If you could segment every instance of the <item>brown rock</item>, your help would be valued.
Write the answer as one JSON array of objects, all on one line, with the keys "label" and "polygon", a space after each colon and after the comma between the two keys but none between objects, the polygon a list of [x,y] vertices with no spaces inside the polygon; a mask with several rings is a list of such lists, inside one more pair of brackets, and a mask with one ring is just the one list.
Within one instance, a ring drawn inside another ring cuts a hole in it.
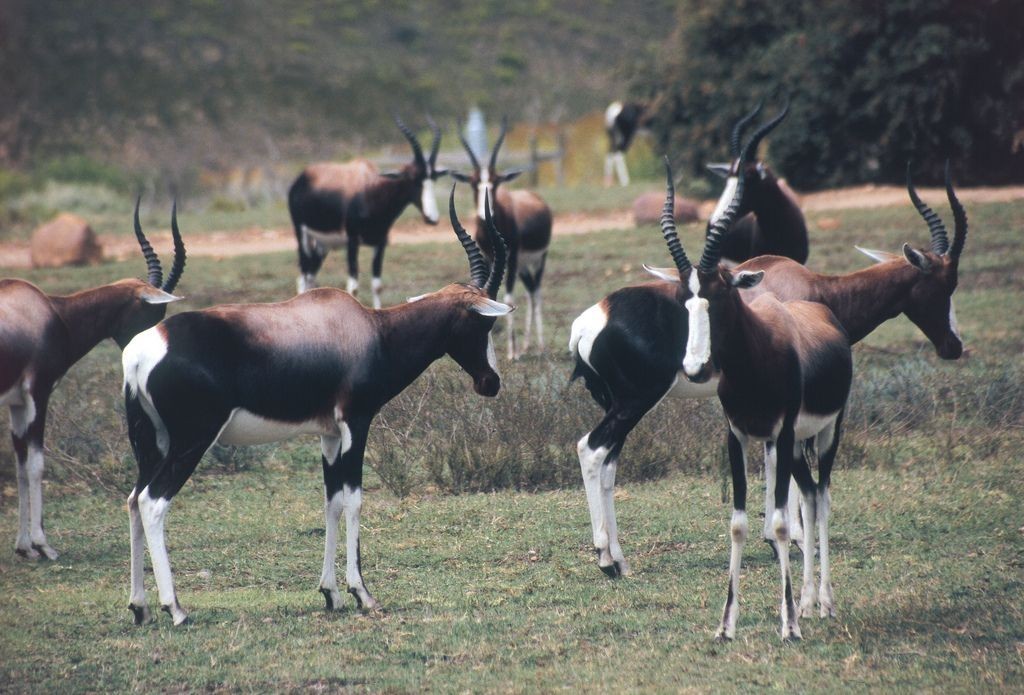
[{"label": "brown rock", "polygon": [[[665,193],[650,192],[642,194],[632,203],[634,218],[636,226],[658,224],[660,220],[665,199]],[[674,201],[674,212],[676,223],[682,223],[694,222],[698,220],[697,202],[676,195]]]},{"label": "brown rock", "polygon": [[839,229],[841,223],[839,219],[832,217],[823,217],[816,220],[816,224],[817,228],[823,231],[833,231]]},{"label": "brown rock", "polygon": [[33,267],[61,267],[67,265],[95,264],[102,260],[103,252],[94,232],[85,220],[78,216],[70,213],[61,213],[55,218],[34,231],[31,240],[31,258]]}]

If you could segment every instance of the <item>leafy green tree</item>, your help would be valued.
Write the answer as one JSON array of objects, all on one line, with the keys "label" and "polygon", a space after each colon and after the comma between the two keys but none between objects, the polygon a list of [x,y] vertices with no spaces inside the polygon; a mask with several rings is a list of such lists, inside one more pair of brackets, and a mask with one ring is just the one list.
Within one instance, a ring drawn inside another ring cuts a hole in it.
[{"label": "leafy green tree", "polygon": [[726,158],[731,125],[761,97],[768,97],[768,113],[789,93],[793,103],[787,122],[771,135],[766,147],[773,167],[799,188],[811,189],[838,184],[903,181],[907,160],[914,160],[915,180],[938,182],[946,158],[951,159],[957,180],[963,183],[996,183],[1024,180],[1024,3],[1016,0],[799,0],[787,2],[681,0],[677,13],[677,25],[652,70],[634,80],[634,91],[656,97],[659,114],[656,129],[663,146],[695,174],[704,163]]}]

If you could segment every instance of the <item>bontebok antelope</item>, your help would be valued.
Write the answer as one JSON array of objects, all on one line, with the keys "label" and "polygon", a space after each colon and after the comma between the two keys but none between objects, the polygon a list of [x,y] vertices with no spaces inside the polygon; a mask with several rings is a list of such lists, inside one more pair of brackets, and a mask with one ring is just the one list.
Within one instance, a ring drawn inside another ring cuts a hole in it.
[{"label": "bontebok antelope", "polygon": [[104,339],[111,338],[122,348],[139,332],[154,325],[164,317],[168,303],[181,299],[172,294],[185,266],[185,249],[176,222],[176,210],[172,211],[171,227],[174,246],[174,260],[166,281],[158,258],[142,231],[137,200],[134,217],[135,233],[147,263],[148,280],[126,279],[66,296],[48,295],[31,283],[16,279],[0,280],[0,407],[9,406],[12,438],[16,457],[19,500],[19,528],[14,551],[23,557],[57,559],[58,553],[48,544],[43,527],[42,477],[44,468],[43,439],[49,398],[58,381],[70,367]]},{"label": "bontebok antelope", "polygon": [[316,287],[316,277],[329,250],[342,247],[347,249],[348,273],[347,290],[353,294],[358,292],[358,252],[361,244],[374,248],[371,285],[374,308],[381,308],[382,266],[390,228],[409,203],[417,207],[428,224],[437,224],[439,217],[433,183],[448,172],[435,166],[442,135],[439,127],[429,119],[433,140],[429,157],[425,157],[415,134],[396,116],[395,121],[412,148],[414,160],[397,172],[379,174],[374,164],[365,159],[356,159],[346,163],[319,163],[308,166],[291,186],[288,196],[288,204],[298,243],[300,274],[297,283],[299,293]]},{"label": "bontebok antelope", "polygon": [[[579,441],[580,466],[587,485],[594,541],[600,567],[612,576],[629,571],[629,567],[618,544],[613,492],[616,464],[627,436],[645,414],[664,397],[699,398],[715,395],[716,379],[695,385],[681,374],[688,329],[688,315],[684,302],[691,297],[687,282],[680,282],[681,267],[671,268],[647,268],[660,280],[617,290],[581,314],[572,325],[570,349],[577,363],[573,377],[583,377],[590,393],[606,413],[598,425]],[[958,262],[967,234],[966,216],[947,176],[947,194],[957,222],[952,246],[940,220],[918,199],[908,179],[911,198],[930,226],[931,250],[918,250],[905,243],[901,254],[861,249],[879,263],[865,269],[837,277],[815,273],[790,259],[777,256],[761,256],[736,267],[737,271],[767,271],[761,283],[740,293],[747,301],[766,291],[783,301],[802,299],[824,303],[841,322],[852,344],[863,339],[882,323],[901,314],[907,316],[932,343],[940,359],[958,359],[963,349],[952,298],[958,282]],[[774,469],[767,468],[764,539],[775,545],[771,519],[774,504]],[[671,206],[662,217],[663,233],[675,235]]]},{"label": "bontebok antelope", "polygon": [[[787,503],[790,475],[795,478],[803,495],[804,528],[804,582],[800,608],[806,616],[820,599],[822,616],[833,612],[828,550],[829,478],[839,441],[840,425],[852,378],[852,357],[847,334],[826,305],[799,300],[784,302],[768,292],[747,303],[740,296],[739,289],[753,287],[762,281],[766,271],[731,270],[720,265],[721,241],[741,207],[745,182],[741,177],[723,214],[709,224],[704,250],[697,268],[688,268],[681,244],[678,249],[681,280],[684,276],[692,296],[686,301],[689,329],[682,369],[688,379],[697,383],[708,381],[716,367],[719,371],[717,393],[729,423],[728,446],[733,486],[732,548],[727,596],[717,638],[733,639],[739,610],[739,585],[742,551],[747,536],[746,491],[746,462],[749,443],[763,440],[767,459],[777,467],[772,518],[782,581],[781,632],[783,639],[799,639],[801,634],[790,574],[788,549],[789,535]],[[813,582],[814,522],[819,523],[821,534],[821,590],[816,593]],[[804,455],[807,441],[816,444],[820,484],[815,483]],[[741,167],[749,151],[749,146],[740,154]]]},{"label": "bontebok antelope", "polygon": [[[729,164],[708,164],[708,169],[726,179],[728,191],[739,177],[743,177],[746,185],[745,199],[737,219],[722,240],[722,260],[728,264],[738,264],[761,255],[776,255],[788,257],[802,264],[807,261],[809,250],[808,232],[803,214],[792,190],[782,181],[776,178],[770,167],[756,159],[748,162],[741,168],[739,164],[741,138],[744,129],[759,114],[762,104],[758,104],[754,110],[735,124],[730,139],[730,153],[733,159]],[[788,113],[788,101],[768,130],[782,121]],[[720,205],[713,214],[720,214],[724,208]]]},{"label": "bontebok antelope", "polygon": [[650,104],[633,101],[615,101],[608,106],[605,113],[605,127],[609,142],[608,152],[605,159],[604,176],[604,186],[611,186],[613,170],[620,184],[625,187],[630,181],[625,156],[638,130],[650,123],[652,114]]},{"label": "bontebok antelope", "polygon": [[530,191],[518,190],[510,191],[499,184],[515,179],[523,172],[516,170],[499,174],[496,169],[497,157],[507,130],[507,121],[503,121],[499,136],[491,153],[488,168],[481,167],[472,149],[460,132],[460,138],[473,166],[473,173],[469,175],[452,171],[453,178],[471,184],[477,209],[477,224],[475,238],[486,256],[491,257],[491,249],[484,214],[485,202],[492,204],[495,223],[509,246],[508,274],[504,302],[512,304],[516,278],[521,279],[527,291],[527,306],[523,344],[521,348],[517,348],[513,315],[508,317],[508,355],[511,360],[528,350],[531,338],[531,325],[536,327],[538,347],[544,349],[541,284],[552,231],[552,216],[550,208],[538,195]]},{"label": "bontebok antelope", "polygon": [[404,389],[433,362],[447,354],[472,377],[476,393],[494,397],[501,386],[489,333],[497,317],[509,313],[512,307],[494,300],[506,267],[506,246],[492,222],[489,206],[484,206],[496,259],[490,266],[455,216],[454,187],[450,201],[451,221],[469,259],[471,282],[453,284],[384,310],[367,310],[348,293],[329,288],[313,290],[278,304],[227,305],[179,314],[136,337],[123,352],[124,389],[129,435],[140,473],[128,500],[131,535],[131,609],[138,624],[149,616],[143,582],[143,536],[148,546],[162,606],[178,625],[188,617],[177,601],[164,539],[164,522],[170,502],[212,444],[243,445],[276,441],[301,433],[320,436],[325,497],[326,541],[320,585],[328,609],[340,609],[341,598],[334,570],[340,516],[344,513],[346,525],[346,582],[358,605],[366,610],[378,606],[364,584],[360,567],[359,525],[363,457],[370,423],[381,407]]}]

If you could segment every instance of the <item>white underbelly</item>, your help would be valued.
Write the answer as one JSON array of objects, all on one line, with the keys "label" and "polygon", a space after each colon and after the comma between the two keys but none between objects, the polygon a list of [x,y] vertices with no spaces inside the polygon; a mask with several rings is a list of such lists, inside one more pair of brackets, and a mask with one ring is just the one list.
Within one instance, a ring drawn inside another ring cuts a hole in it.
[{"label": "white underbelly", "polygon": [[801,441],[815,436],[832,425],[838,416],[838,412],[826,415],[810,414],[802,412],[798,415],[794,428],[796,441]]},{"label": "white underbelly", "polygon": [[527,271],[532,275],[540,268],[547,250],[533,251],[528,251],[520,250],[518,256],[518,269]]},{"label": "white underbelly", "polygon": [[333,249],[340,248],[346,246],[348,239],[345,231],[333,231],[329,232],[319,231],[312,229],[307,226],[303,226],[303,230],[307,237],[315,241],[323,247]]},{"label": "white underbelly", "polygon": [[340,432],[336,423],[331,420],[326,426],[322,421],[314,420],[299,422],[285,422],[264,418],[244,409],[238,408],[233,411],[218,437],[217,442],[222,445],[241,446],[270,443],[286,439],[303,434],[313,434],[340,437]]},{"label": "white underbelly", "polygon": [[666,395],[673,398],[691,399],[702,398],[709,398],[717,395],[717,390],[719,379],[719,374],[715,373],[707,382],[698,384],[687,379],[685,373],[681,370],[677,373],[677,377],[675,382]]}]

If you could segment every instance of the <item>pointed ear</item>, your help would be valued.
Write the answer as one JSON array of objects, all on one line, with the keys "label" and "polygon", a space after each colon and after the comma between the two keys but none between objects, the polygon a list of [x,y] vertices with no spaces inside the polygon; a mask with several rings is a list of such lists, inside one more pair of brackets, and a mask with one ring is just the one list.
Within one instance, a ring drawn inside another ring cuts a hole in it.
[{"label": "pointed ear", "polygon": [[733,275],[730,281],[731,285],[739,289],[748,289],[754,287],[762,281],[766,271],[760,270],[758,271],[739,271]]},{"label": "pointed ear", "polygon": [[924,254],[918,250],[905,243],[902,250],[905,257],[910,264],[916,267],[923,272],[928,272],[932,269],[932,264]]},{"label": "pointed ear", "polygon": [[471,182],[471,178],[469,175],[456,171],[452,170],[448,172],[455,180],[462,182],[467,183]]},{"label": "pointed ear", "polygon": [[706,165],[706,169],[710,172],[722,178],[728,178],[732,166],[728,163],[710,163]]},{"label": "pointed ear", "polygon": [[416,302],[421,300],[425,297],[428,296],[429,293],[425,294],[423,294],[407,298],[407,303],[411,303]]},{"label": "pointed ear", "polygon": [[496,182],[506,182],[511,181],[520,176],[523,172],[523,170],[513,170],[504,173],[501,175],[496,177]]},{"label": "pointed ear", "polygon": [[387,179],[396,180],[402,177],[402,172],[384,172],[379,174],[380,176]]},{"label": "pointed ear", "polygon": [[435,180],[446,175],[450,173],[449,169],[434,169],[432,177]]},{"label": "pointed ear", "polygon": [[481,315],[491,317],[503,316],[513,311],[516,307],[483,297],[477,297],[468,309]]},{"label": "pointed ear", "polygon": [[680,283],[681,282],[677,268],[656,268],[643,264],[644,270],[653,276],[660,279],[676,283]]},{"label": "pointed ear", "polygon": [[889,252],[863,248],[856,245],[854,248],[879,263],[885,262],[899,257],[899,254],[894,254]]},{"label": "pointed ear", "polygon": [[175,296],[156,287],[144,289],[140,294],[140,298],[144,303],[151,304],[165,304],[181,300],[184,297]]}]

